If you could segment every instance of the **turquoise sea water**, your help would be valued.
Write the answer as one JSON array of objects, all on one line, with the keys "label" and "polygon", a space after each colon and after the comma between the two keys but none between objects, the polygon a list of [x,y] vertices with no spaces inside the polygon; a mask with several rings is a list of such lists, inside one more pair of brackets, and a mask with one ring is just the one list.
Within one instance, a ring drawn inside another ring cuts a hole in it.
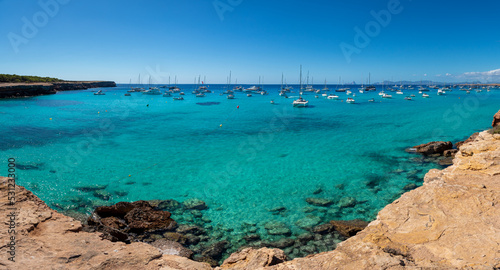
[{"label": "turquoise sea water", "polygon": [[[460,141],[474,132],[488,128],[493,114],[499,110],[500,91],[467,94],[457,89],[439,97],[433,89],[428,99],[421,98],[417,90],[405,90],[405,96],[392,93],[393,99],[383,99],[375,92],[361,94],[354,88],[356,104],[348,104],[341,100],[330,100],[310,94],[305,95],[311,106],[307,108],[293,108],[289,99],[278,96],[278,86],[264,86],[271,95],[247,97],[245,93],[236,93],[236,99],[229,100],[219,95],[224,87],[215,85],[209,88],[216,92],[199,99],[191,94],[193,86],[182,85],[185,101],[174,101],[171,97],[151,96],[134,93],[130,97],[124,96],[127,86],[105,89],[105,96],[93,95],[92,90],[63,92],[53,95],[21,99],[0,100],[0,117],[3,129],[0,150],[2,175],[7,175],[7,158],[14,157],[18,165],[18,184],[25,186],[54,208],[90,212],[93,206],[124,201],[159,199],[175,199],[181,202],[194,197],[204,200],[210,208],[203,213],[212,221],[212,225],[226,228],[233,234],[239,234],[243,222],[257,223],[261,227],[270,220],[284,221],[296,234],[303,231],[294,223],[313,214],[324,222],[333,219],[373,219],[378,211],[398,197],[406,185],[413,183],[420,185],[424,174],[431,168],[439,168],[437,164],[425,162],[417,155],[405,153],[404,148],[435,140]],[[105,190],[111,195],[109,202],[74,188],[94,184],[108,185]],[[334,207],[310,209],[305,200],[309,197],[333,199]],[[340,208],[334,204],[344,197],[353,197],[357,202],[354,207]],[[268,210],[281,206],[286,207],[286,211],[277,216]],[[402,98],[413,93],[417,96],[410,102]],[[342,100],[347,97],[345,93],[338,93]],[[376,102],[367,102],[374,97]]]}]

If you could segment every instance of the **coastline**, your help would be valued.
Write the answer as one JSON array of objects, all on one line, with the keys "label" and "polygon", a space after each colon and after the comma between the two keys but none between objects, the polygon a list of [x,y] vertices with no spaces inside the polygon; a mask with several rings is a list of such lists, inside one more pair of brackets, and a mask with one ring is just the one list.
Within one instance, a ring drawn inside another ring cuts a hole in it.
[{"label": "coastline", "polygon": [[[423,186],[408,192],[379,212],[377,219],[369,224],[367,228],[339,245],[336,250],[322,253],[281,263],[285,259],[282,251],[275,249],[246,249],[230,256],[219,269],[256,269],[266,266],[270,269],[396,269],[404,267],[418,269],[422,267],[445,269],[469,268],[492,269],[500,266],[500,255],[496,248],[500,242],[500,225],[498,203],[500,199],[500,135],[483,131],[475,138],[462,145],[451,166],[443,170],[431,170],[426,174]],[[127,244],[102,240],[99,233],[83,233],[81,223],[54,211],[29,191],[16,186],[19,242],[16,248],[27,270],[31,266],[40,269],[49,269],[54,266],[84,269],[102,268],[113,269],[136,269],[140,267],[147,269],[213,269],[206,264],[171,255],[162,255],[159,249],[144,243]],[[5,178],[2,178],[0,206],[8,204]],[[3,243],[7,241],[7,228],[0,227],[0,238]],[[2,216],[9,215],[5,207],[1,207]],[[81,240],[88,244],[82,246]],[[4,252],[5,245],[0,250]]]},{"label": "coastline", "polygon": [[64,82],[44,83],[0,83],[0,98],[15,98],[36,96],[54,94],[58,91],[81,90],[92,88],[111,87],[116,87],[116,83],[111,81],[68,81]]}]

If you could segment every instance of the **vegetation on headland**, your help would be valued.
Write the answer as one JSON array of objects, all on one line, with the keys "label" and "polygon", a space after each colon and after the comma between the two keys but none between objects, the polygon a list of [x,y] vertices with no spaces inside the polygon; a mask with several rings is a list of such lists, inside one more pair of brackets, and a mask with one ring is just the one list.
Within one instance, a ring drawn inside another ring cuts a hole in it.
[{"label": "vegetation on headland", "polygon": [[62,82],[63,80],[56,78],[45,77],[33,76],[15,75],[14,73],[13,75],[7,74],[0,74],[0,82],[7,83],[26,83],[47,82]]}]

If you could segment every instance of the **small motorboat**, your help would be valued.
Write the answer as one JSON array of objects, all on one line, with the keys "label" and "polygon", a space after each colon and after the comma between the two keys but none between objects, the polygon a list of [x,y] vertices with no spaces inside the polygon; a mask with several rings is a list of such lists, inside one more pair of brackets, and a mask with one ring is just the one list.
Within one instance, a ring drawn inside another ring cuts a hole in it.
[{"label": "small motorboat", "polygon": [[131,94],[129,93],[125,93],[124,96],[131,96]]},{"label": "small motorboat", "polygon": [[299,99],[293,101],[293,103],[292,103],[294,107],[307,107],[308,105],[308,101],[304,99],[301,97],[297,98]]},{"label": "small motorboat", "polygon": [[368,100],[370,102],[375,102],[375,99],[373,98]]},{"label": "small motorboat", "polygon": [[105,95],[104,91],[103,93],[102,90],[98,90],[98,91],[93,94],[96,95]]},{"label": "small motorboat", "polygon": [[196,94],[196,97],[205,97],[205,94],[203,93],[200,93]]},{"label": "small motorboat", "polygon": [[421,97],[425,98],[429,98],[429,95],[425,93],[421,95],[423,96]]},{"label": "small motorboat", "polygon": [[234,95],[232,94],[228,94],[227,97],[227,99],[234,99]]},{"label": "small motorboat", "polygon": [[252,94],[247,94],[247,97],[252,97]]},{"label": "small motorboat", "polygon": [[184,98],[182,97],[174,97],[173,100],[184,100]]},{"label": "small motorboat", "polygon": [[332,94],[331,94],[327,96],[327,99],[338,99],[339,97],[339,96]]},{"label": "small motorboat", "polygon": [[353,104],[355,103],[355,100],[352,98],[347,98],[346,103]]},{"label": "small motorboat", "polygon": [[407,100],[412,100],[412,98],[408,96],[403,99]]},{"label": "small motorboat", "polygon": [[383,94],[382,97],[383,98],[389,99],[392,98],[392,95],[387,94]]}]

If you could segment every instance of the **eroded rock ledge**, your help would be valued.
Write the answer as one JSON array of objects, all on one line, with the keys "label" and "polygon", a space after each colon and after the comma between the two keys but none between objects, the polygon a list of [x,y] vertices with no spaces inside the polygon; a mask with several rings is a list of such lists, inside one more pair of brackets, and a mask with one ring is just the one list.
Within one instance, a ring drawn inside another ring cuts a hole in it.
[{"label": "eroded rock ledge", "polygon": [[[500,134],[491,134],[485,131],[479,134],[472,140],[463,144],[454,159],[453,165],[441,171],[432,169],[425,177],[424,185],[403,195],[380,211],[377,219],[369,224],[367,228],[339,245],[336,250],[288,261],[281,250],[264,248],[257,250],[249,248],[233,254],[218,269],[270,269],[274,270],[311,269],[500,269]],[[208,264],[195,262],[183,257],[162,254],[158,248],[144,243],[125,244],[101,239],[98,233],[83,232],[81,223],[54,211],[29,191],[20,186],[16,186],[16,232],[16,262],[7,261],[8,241],[8,207],[6,178],[0,178],[0,215],[5,221],[0,223],[0,269],[212,269]]]}]

